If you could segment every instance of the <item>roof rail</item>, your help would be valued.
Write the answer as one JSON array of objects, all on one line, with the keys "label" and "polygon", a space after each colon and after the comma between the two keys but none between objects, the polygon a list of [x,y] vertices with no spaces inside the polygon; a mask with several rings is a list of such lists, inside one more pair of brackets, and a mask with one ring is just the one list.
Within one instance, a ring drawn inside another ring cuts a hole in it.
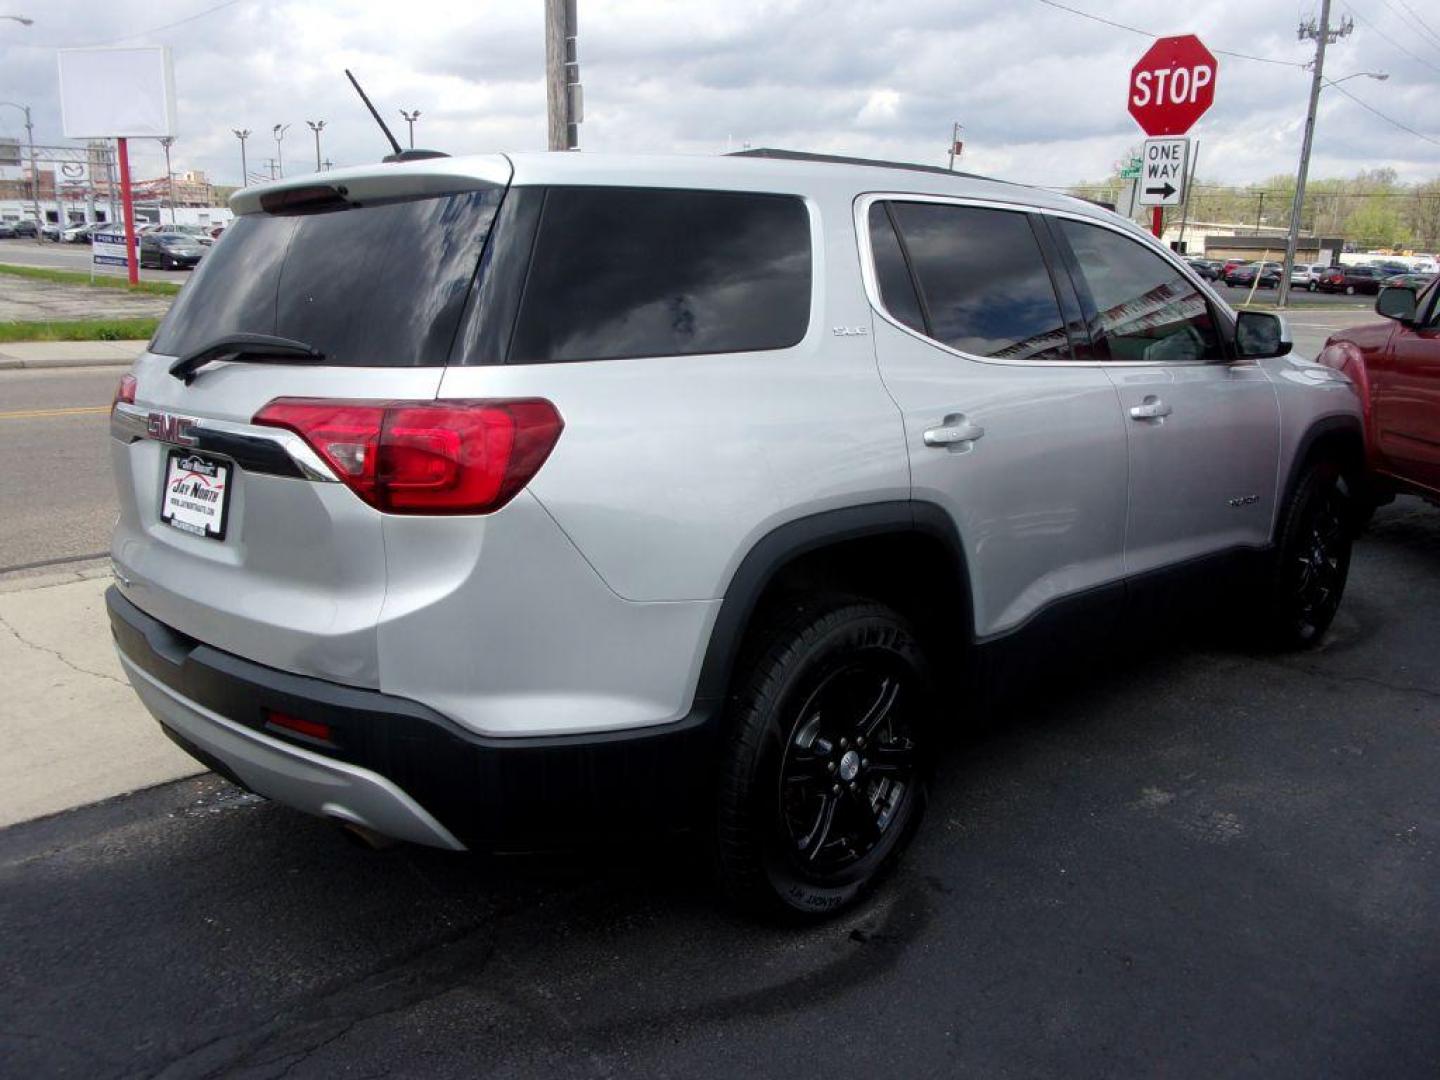
[{"label": "roof rail", "polygon": [[731,152],[725,156],[751,157],[784,160],[865,166],[923,172],[963,178],[983,180],[999,183],[1011,183],[976,174],[956,171],[944,167],[902,162],[825,154],[770,148],[757,148]]}]

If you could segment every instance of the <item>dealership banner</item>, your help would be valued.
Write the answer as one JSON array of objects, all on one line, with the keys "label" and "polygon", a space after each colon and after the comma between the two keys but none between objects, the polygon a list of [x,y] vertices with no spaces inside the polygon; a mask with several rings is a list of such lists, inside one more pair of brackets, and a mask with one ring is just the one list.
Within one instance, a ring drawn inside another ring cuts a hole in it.
[{"label": "dealership banner", "polygon": [[127,266],[126,238],[123,233],[92,233],[92,262],[95,267]]}]

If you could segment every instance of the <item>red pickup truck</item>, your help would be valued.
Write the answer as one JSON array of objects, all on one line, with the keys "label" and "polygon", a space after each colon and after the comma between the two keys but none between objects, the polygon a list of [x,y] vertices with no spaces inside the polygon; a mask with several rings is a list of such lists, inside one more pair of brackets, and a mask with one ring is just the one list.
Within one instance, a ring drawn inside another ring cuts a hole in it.
[{"label": "red pickup truck", "polygon": [[1386,320],[1345,329],[1330,336],[1317,359],[1320,363],[1346,373],[1354,381],[1362,401],[1368,464],[1376,503],[1387,501],[1398,493],[1416,494],[1440,505],[1440,282],[1439,278],[1418,295],[1411,288],[1383,288],[1375,307]]}]

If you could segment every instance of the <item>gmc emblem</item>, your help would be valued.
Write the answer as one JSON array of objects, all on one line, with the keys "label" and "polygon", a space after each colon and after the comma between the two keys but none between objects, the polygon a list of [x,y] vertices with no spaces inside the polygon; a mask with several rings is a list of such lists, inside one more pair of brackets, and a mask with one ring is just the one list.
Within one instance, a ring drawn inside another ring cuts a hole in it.
[{"label": "gmc emblem", "polygon": [[153,438],[163,442],[188,446],[195,446],[199,440],[191,432],[192,427],[197,423],[196,419],[157,412],[149,412],[147,419],[147,432]]}]

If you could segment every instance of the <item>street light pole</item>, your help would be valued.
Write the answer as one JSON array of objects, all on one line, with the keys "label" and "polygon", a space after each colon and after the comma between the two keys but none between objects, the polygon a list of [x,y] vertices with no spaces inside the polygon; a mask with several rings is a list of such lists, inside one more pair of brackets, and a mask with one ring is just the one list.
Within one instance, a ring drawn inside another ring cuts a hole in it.
[{"label": "street light pole", "polygon": [[1298,36],[1300,40],[1313,39],[1316,43],[1315,55],[1312,64],[1312,80],[1301,152],[1281,277],[1277,292],[1277,307],[1287,307],[1290,289],[1290,279],[1297,247],[1320,91],[1324,83],[1323,67],[1327,45],[1339,40],[1353,31],[1353,21],[1347,18],[1335,31],[1330,29],[1329,19],[1331,0],[1322,0],[1318,27],[1313,19],[1299,26]]},{"label": "street light pole", "polygon": [[316,121],[305,121],[315,135],[316,172],[320,172],[322,168],[322,163],[320,141],[320,134],[326,125],[326,121],[322,120]]},{"label": "street light pole", "polygon": [[281,146],[284,135],[290,124],[276,124],[272,129],[272,134],[277,146],[277,154],[276,163],[278,171],[280,177],[283,178],[283,155]]},{"label": "street light pole", "polygon": [[[36,157],[33,136],[33,126],[30,107],[11,102],[0,102],[0,105],[5,105],[19,109],[24,113],[30,160],[31,178],[32,208],[36,226],[36,243],[42,242],[43,238],[40,231],[42,222],[39,200],[38,164]],[[29,20],[23,20],[24,24],[29,26]]]},{"label": "street light pole", "polygon": [[408,112],[402,109],[400,113],[407,123],[408,127],[408,140],[410,149],[414,149],[414,124],[421,114],[419,109]]},{"label": "street light pole", "polygon": [[240,143],[242,163],[242,187],[248,186],[248,169],[246,159],[246,140],[251,134],[251,129],[231,129]]},{"label": "street light pole", "polygon": [[171,167],[170,151],[174,141],[174,136],[166,136],[159,139],[164,151],[166,163],[168,200],[170,205],[170,212],[172,229],[176,223],[173,175]]}]

